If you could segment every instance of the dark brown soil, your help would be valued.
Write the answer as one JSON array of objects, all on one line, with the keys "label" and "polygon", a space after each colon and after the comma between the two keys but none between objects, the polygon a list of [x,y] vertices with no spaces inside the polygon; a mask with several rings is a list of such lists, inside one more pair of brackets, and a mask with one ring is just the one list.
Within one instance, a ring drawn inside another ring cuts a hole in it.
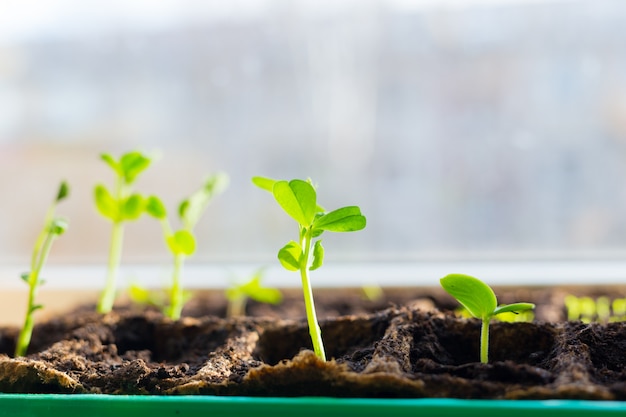
[{"label": "dark brown soil", "polygon": [[[588,324],[565,321],[563,304],[554,301],[564,293],[542,289],[497,290],[501,302],[530,301],[538,304],[536,320],[531,323],[493,323],[491,327],[490,364],[478,363],[480,321],[461,318],[450,312],[457,304],[437,289],[385,290],[385,298],[377,301],[363,301],[358,291],[319,290],[316,301],[329,362],[320,362],[312,352],[301,299],[298,292],[288,292],[284,303],[278,308],[249,303],[247,318],[224,319],[225,303],[220,293],[204,292],[186,307],[184,319],[174,322],[152,309],[122,306],[107,316],[98,315],[90,308],[77,309],[74,313],[50,319],[36,327],[29,355],[25,358],[11,359],[17,333],[15,328],[0,328],[0,392],[151,394],[193,394],[267,396],[401,397],[509,398],[522,399],[569,398],[626,401],[626,323]],[[565,293],[577,293],[570,288]]]}]

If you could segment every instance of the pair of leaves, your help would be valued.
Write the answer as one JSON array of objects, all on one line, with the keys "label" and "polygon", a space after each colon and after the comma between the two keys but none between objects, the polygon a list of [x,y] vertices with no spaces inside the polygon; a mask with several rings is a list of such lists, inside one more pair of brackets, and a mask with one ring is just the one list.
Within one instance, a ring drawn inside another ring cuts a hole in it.
[{"label": "pair of leaves", "polygon": [[161,221],[163,228],[167,246],[171,253],[175,255],[191,255],[195,252],[196,246],[196,240],[192,232],[186,229],[182,229],[172,233],[167,218],[167,211],[161,200],[155,196],[151,196],[146,200],[145,211],[150,215]]},{"label": "pair of leaves", "polygon": [[134,220],[140,217],[143,213],[146,207],[146,200],[140,194],[133,194],[125,198],[119,199],[115,198],[104,185],[100,184],[95,187],[94,194],[97,209],[100,214],[114,222],[119,222],[129,220]]},{"label": "pair of leaves", "polygon": [[194,253],[196,248],[196,241],[192,231],[195,225],[214,196],[224,191],[228,183],[228,176],[223,173],[218,173],[209,177],[200,189],[195,192],[188,198],[183,201],[179,206],[178,214],[183,224],[184,228],[172,233],[167,216],[167,209],[161,200],[155,196],[148,197],[145,204],[145,211],[149,214],[162,222],[167,245],[170,251],[175,255],[190,255]]},{"label": "pair of leaves", "polygon": [[454,297],[473,316],[483,320],[487,320],[495,315],[507,312],[519,312],[532,309],[536,306],[531,303],[522,303],[506,304],[498,306],[496,296],[492,289],[484,282],[472,276],[461,274],[450,274],[440,280],[440,283],[444,290]]},{"label": "pair of leaves", "polygon": [[[298,243],[294,241],[291,241],[278,251],[278,258],[282,266],[286,269],[292,271],[297,271],[302,267],[307,265],[301,265],[304,261],[304,252],[302,246]],[[324,257],[324,249],[319,239],[314,243],[313,250],[313,259],[309,268],[309,270],[315,270],[322,266]]]},{"label": "pair of leaves", "polygon": [[178,212],[180,218],[187,229],[193,229],[201,217],[211,200],[217,195],[221,193],[227,188],[229,181],[227,174],[223,173],[217,173],[210,176],[205,182],[203,186],[180,204]]},{"label": "pair of leaves", "polygon": [[109,154],[105,153],[101,155],[101,159],[114,170],[117,175],[122,178],[125,184],[132,184],[136,179],[138,175],[148,168],[151,162],[151,159],[137,151],[132,151],[121,156],[119,160],[117,160]]},{"label": "pair of leaves", "polygon": [[252,180],[255,185],[273,194],[274,198],[285,212],[303,227],[308,228],[312,226],[312,234],[317,235],[324,231],[339,232],[348,232],[362,230],[366,225],[366,218],[362,215],[359,206],[348,206],[326,213],[317,203],[316,191],[310,182],[297,179],[289,181],[278,181],[262,177],[254,177]]}]

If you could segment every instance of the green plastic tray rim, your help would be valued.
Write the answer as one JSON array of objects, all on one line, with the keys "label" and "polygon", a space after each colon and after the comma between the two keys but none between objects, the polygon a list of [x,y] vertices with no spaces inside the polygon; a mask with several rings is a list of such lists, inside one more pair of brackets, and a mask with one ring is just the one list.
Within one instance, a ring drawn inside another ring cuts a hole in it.
[{"label": "green plastic tray rim", "polygon": [[555,400],[476,400],[442,399],[350,399],[315,397],[283,398],[191,396],[128,396],[88,394],[84,395],[32,394],[0,394],[0,416],[15,416],[114,417],[173,416],[202,417],[211,416],[248,417],[269,416],[328,417],[352,415],[360,416],[451,416],[480,417],[499,416],[514,417],[569,416],[626,416],[626,402],[609,401]]}]

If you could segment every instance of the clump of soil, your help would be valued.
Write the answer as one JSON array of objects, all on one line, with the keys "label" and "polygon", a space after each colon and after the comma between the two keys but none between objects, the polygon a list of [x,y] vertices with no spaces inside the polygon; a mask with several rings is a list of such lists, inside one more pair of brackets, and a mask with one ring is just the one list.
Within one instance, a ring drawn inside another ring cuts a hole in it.
[{"label": "clump of soil", "polygon": [[[581,399],[626,400],[626,323],[584,324],[580,322],[544,321],[538,308],[538,321],[531,323],[493,323],[491,327],[490,364],[478,363],[480,321],[461,318],[447,310],[457,305],[434,292],[416,297],[400,297],[394,300],[357,302],[359,295],[334,297],[319,294],[316,299],[327,356],[332,359],[324,364],[312,352],[303,308],[289,294],[282,307],[264,311],[251,317],[227,319],[220,317],[224,302],[207,293],[188,306],[183,319],[173,322],[152,309],[120,308],[105,316],[94,313],[90,307],[37,325],[29,354],[26,358],[10,358],[17,332],[14,328],[0,329],[0,392],[148,394],[169,395],[197,394],[257,396],[410,397],[501,398],[516,399],[577,398]],[[518,297],[516,301],[538,301],[530,297]],[[249,311],[267,308],[250,304]],[[545,309],[550,316],[559,309]],[[502,302],[508,302],[507,297],[498,295]]]}]

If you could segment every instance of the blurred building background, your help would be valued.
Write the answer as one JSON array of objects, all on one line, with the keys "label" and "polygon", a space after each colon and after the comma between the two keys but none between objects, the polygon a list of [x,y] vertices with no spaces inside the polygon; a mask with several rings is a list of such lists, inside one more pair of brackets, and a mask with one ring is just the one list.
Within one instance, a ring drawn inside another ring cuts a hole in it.
[{"label": "blurred building background", "polygon": [[[191,262],[255,260],[271,263],[279,247],[297,236],[296,225],[284,215],[269,195],[251,185],[254,174],[286,179],[311,177],[318,185],[319,202],[327,208],[359,204],[369,221],[365,231],[326,237],[328,260],[402,260],[487,257],[626,257],[626,4],[623,0],[343,1],[127,1],[33,0],[0,4],[0,263],[27,263],[47,206],[62,178],[72,185],[72,196],[58,211],[70,219],[70,230],[54,247],[50,263],[106,263],[110,225],[96,213],[92,199],[93,186],[100,181],[110,186],[113,177],[97,155],[139,149],[160,157],[137,183],[137,191],[160,194],[171,208],[198,187],[206,174],[220,169],[231,176],[230,188],[213,203],[198,227],[199,250]],[[127,226],[124,261],[149,262],[169,259],[157,222],[146,218]]]}]

